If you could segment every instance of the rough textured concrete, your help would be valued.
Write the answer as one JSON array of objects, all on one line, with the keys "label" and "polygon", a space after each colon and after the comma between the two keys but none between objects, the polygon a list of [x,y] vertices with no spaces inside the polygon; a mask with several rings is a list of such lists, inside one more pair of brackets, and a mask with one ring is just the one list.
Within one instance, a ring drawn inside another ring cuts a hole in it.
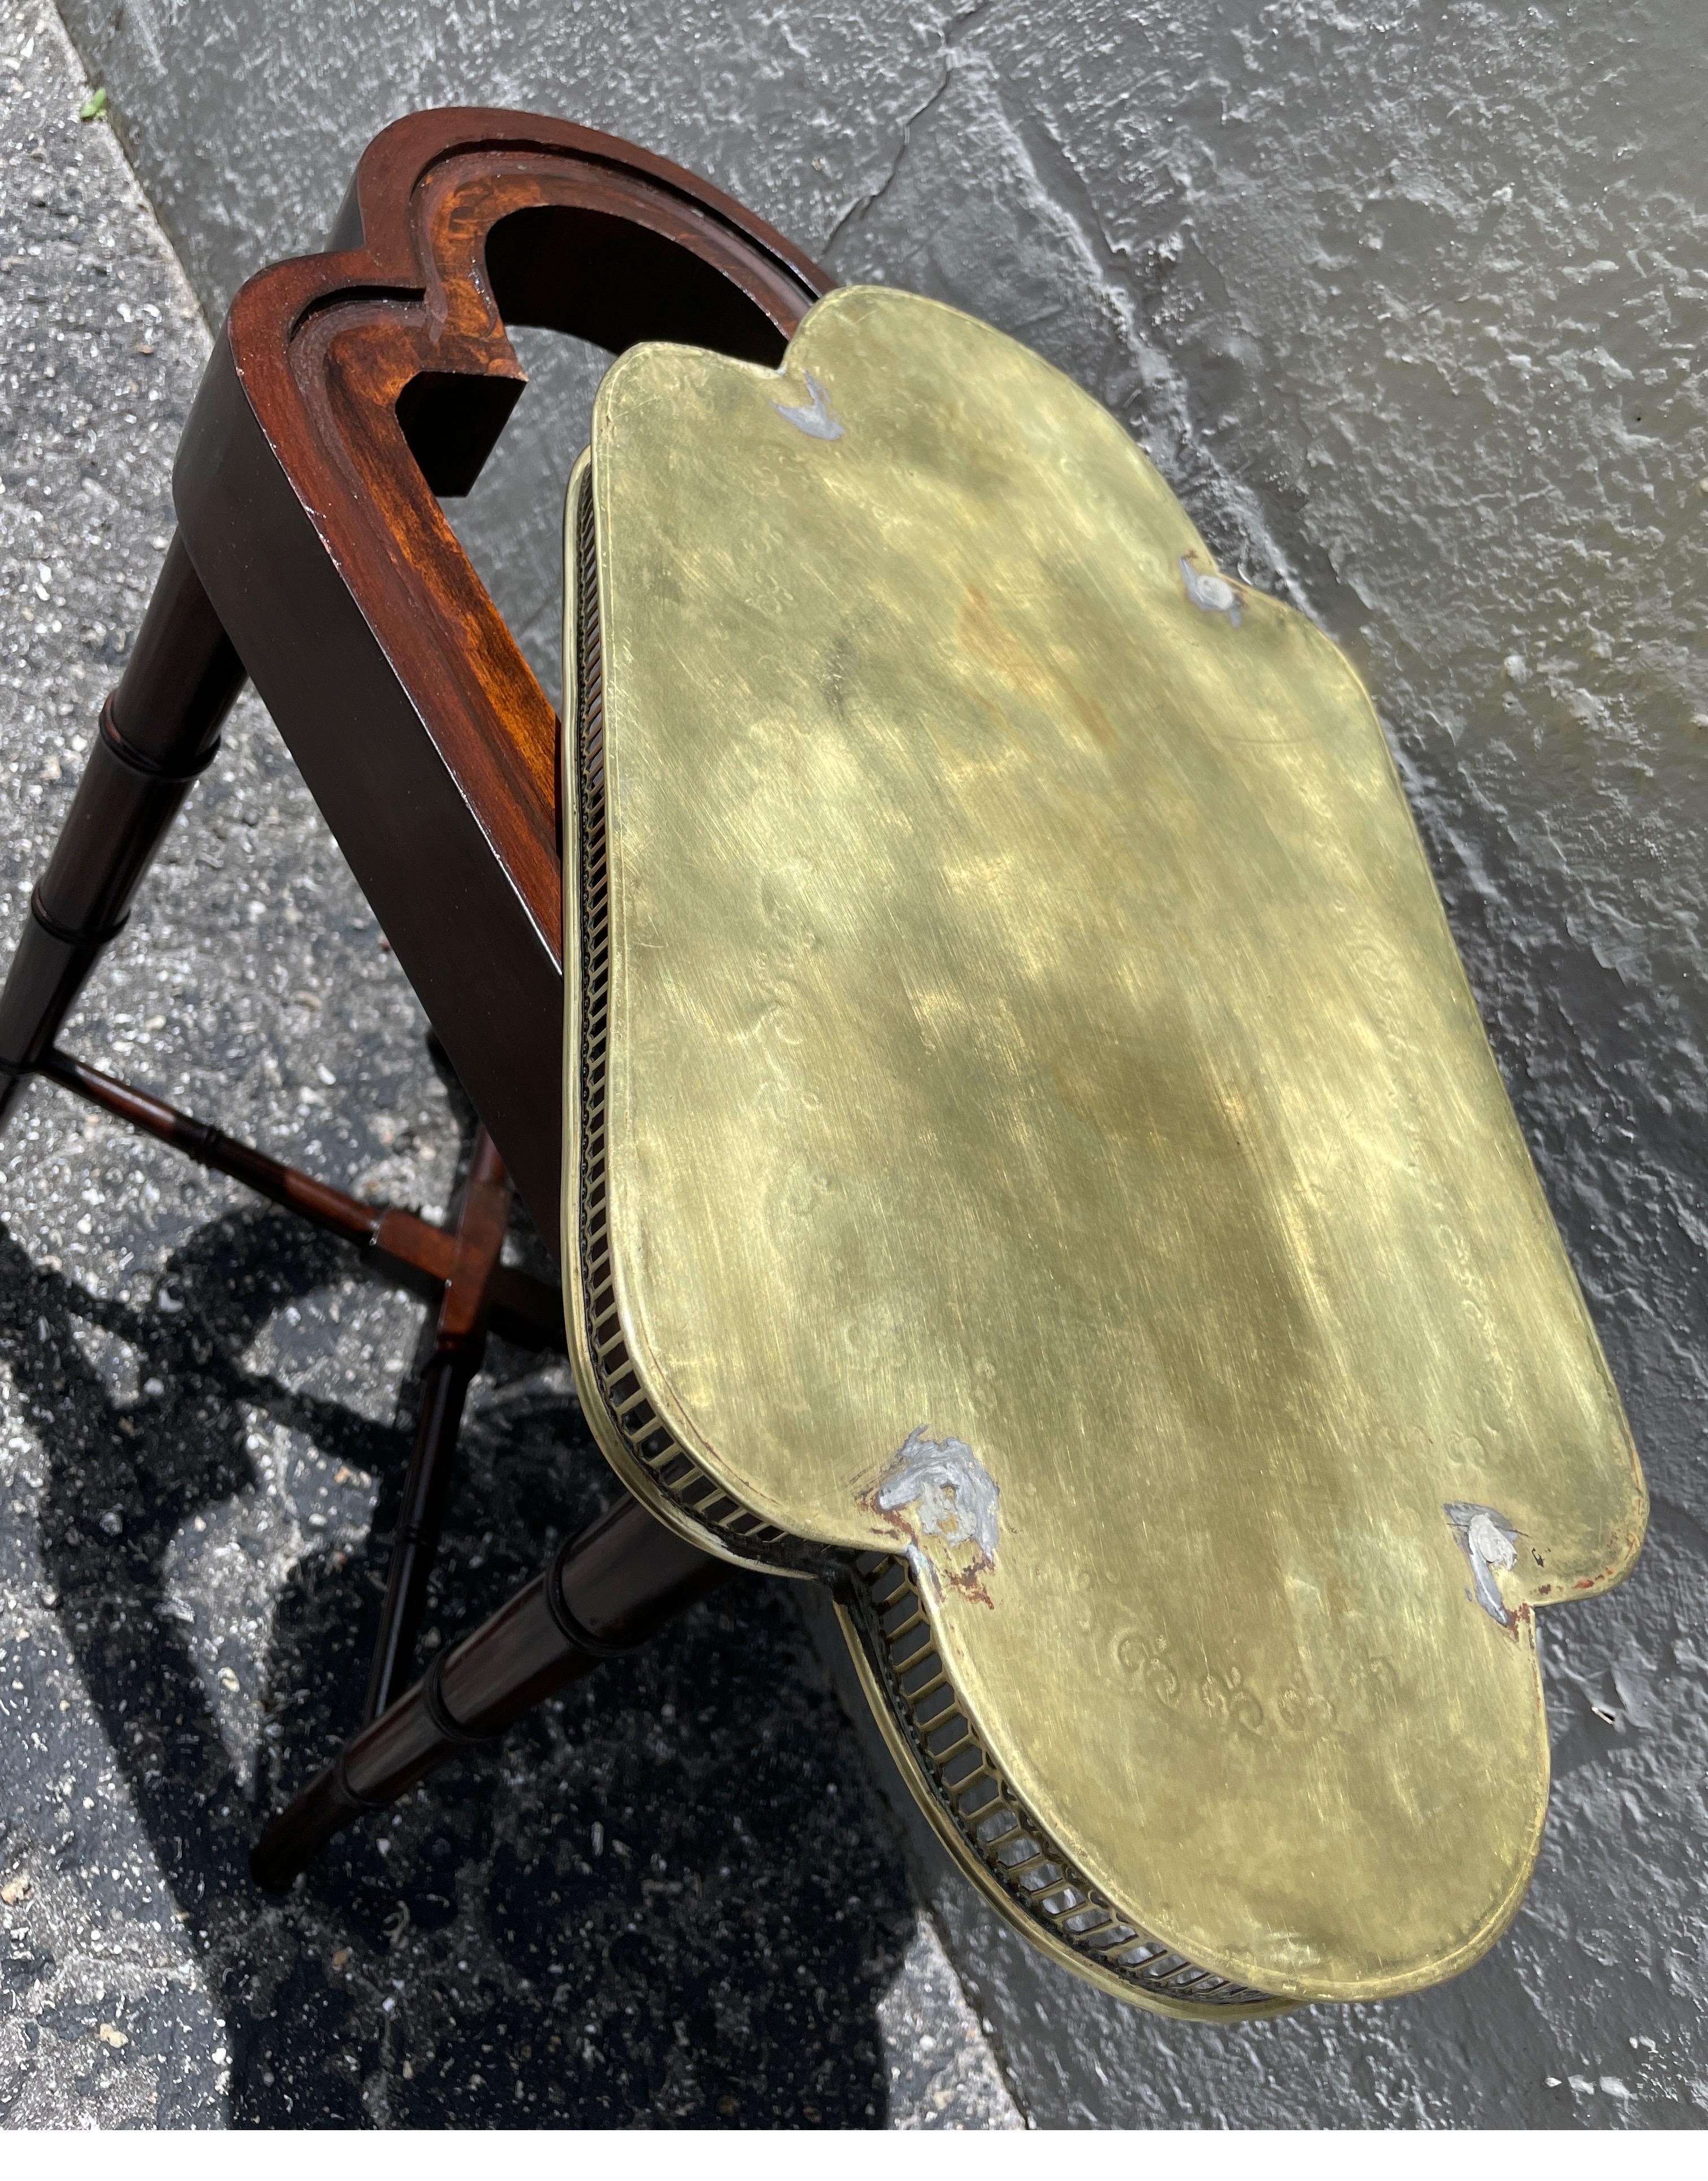
[{"label": "rough textured concrete", "polygon": [[[412,1409],[421,1308],[354,1278],[350,1257],[179,1159],[37,1087],[0,1151],[0,2114],[13,2125],[572,2123],[1013,2127],[1018,2117],[783,1586],[738,1586],[630,1667],[609,1666],[488,1757],[452,1769],[383,1825],[350,1834],[282,1906],[249,1885],[244,1860],[260,1817],[355,1725]],[[206,325],[108,131],[74,119],[85,90],[54,17],[0,0],[0,881],[8,947],[167,540],[169,459],[207,349]],[[249,700],[69,1033],[74,1048],[363,1192],[442,1206],[470,1120],[426,1059],[421,1015],[261,708]],[[564,1368],[496,1345],[474,1393],[427,1640],[433,1645],[499,1603],[614,1488],[581,1428]]]},{"label": "rough textured concrete", "polygon": [[[66,11],[146,185],[210,307],[255,263],[318,239],[366,135],[412,105],[460,99],[546,108],[634,135],[713,175],[851,277],[883,277],[957,301],[1029,340],[1109,402],[1154,452],[1226,563],[1306,604],[1360,663],[1395,743],[1498,1054],[1628,1403],[1656,1496],[1642,1569],[1614,1599],[1545,1624],[1558,1787],[1541,1873],[1512,1936],[1459,1984],[1408,2003],[1215,2034],[1155,2024],[1036,1968],[948,1881],[936,1893],[956,1958],[1040,2119],[1700,2124],[1708,2103],[1703,1779],[1708,1774],[1703,1197],[1702,767],[1708,700],[1697,630],[1708,508],[1701,351],[1708,299],[1698,144],[1705,66],[1695,0],[1591,5],[1399,0],[1377,12],[1303,0],[1240,0],[1188,13],[1156,0],[978,0],[971,7],[591,4],[570,13],[531,0],[481,8],[375,0],[355,30],[322,0],[68,2]],[[549,672],[548,538],[570,408],[589,381],[573,357],[525,400],[515,441],[466,520],[477,556]]]}]

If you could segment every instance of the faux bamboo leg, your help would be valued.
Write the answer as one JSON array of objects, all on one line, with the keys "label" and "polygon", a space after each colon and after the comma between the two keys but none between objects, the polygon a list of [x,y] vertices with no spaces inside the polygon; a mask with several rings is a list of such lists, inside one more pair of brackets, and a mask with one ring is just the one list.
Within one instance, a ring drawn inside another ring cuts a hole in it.
[{"label": "faux bamboo leg", "polygon": [[636,1648],[735,1571],[663,1527],[632,1499],[625,1499],[559,1550],[546,1576],[530,1584],[471,1636],[438,1658],[423,1679],[358,1735],[267,1827],[251,1857],[251,1874],[268,1891],[284,1891],[336,1834],[356,1818],[392,1803],[446,1760],[470,1746],[499,1735],[532,1705],[591,1671],[600,1661]]},{"label": "faux bamboo leg", "polygon": [[512,1190],[492,1140],[482,1127],[477,1134],[457,1227],[453,1264],[441,1300],[433,1352],[423,1374],[418,1424],[390,1560],[381,1623],[372,1665],[363,1719],[371,1722],[392,1704],[407,1681],[423,1615],[427,1580],[441,1532],[452,1479],[454,1456],[466,1393],[484,1356],[493,1282],[508,1226]]},{"label": "faux bamboo leg", "polygon": [[124,673],[102,710],[99,728],[67,818],[32,901],[0,1000],[0,1127],[14,1107],[26,1079],[53,1044],[61,1024],[101,952],[124,925],[135,891],[191,784],[218,749],[219,728],[244,679],[243,667],[212,609],[179,536],[175,533]]}]

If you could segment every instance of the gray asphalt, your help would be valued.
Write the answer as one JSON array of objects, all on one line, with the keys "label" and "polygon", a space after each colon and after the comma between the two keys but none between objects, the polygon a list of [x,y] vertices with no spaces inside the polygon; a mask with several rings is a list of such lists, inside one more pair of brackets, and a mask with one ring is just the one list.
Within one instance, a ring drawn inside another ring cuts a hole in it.
[{"label": "gray asphalt", "polygon": [[[835,1649],[773,1594],[688,1626],[621,1691],[608,1683],[401,1825],[286,1911],[257,1911],[234,1874],[249,1809],[334,1731],[326,1681],[355,1665],[417,1321],[239,1205],[36,1099],[4,1151],[11,1488],[6,1662],[20,1814],[1,1852],[38,1888],[12,1906],[17,2117],[96,2098],[163,2118],[513,2112],[501,2058],[543,2046],[562,2116],[876,2118],[1004,2115],[995,2067],[1040,2124],[1700,2126],[1708,2110],[1708,1531],[1702,859],[1708,674],[1698,638],[1708,546],[1700,12],[1692,1],[1413,3],[1376,14],[1266,0],[1183,14],[1160,0],[860,8],[375,0],[355,19],[317,0],[65,1],[65,15],[146,193],[210,313],[256,264],[317,244],[366,137],[411,106],[463,100],[546,108],[634,136],[713,176],[832,265],[944,295],[1030,340],[1122,415],[1171,477],[1225,564],[1313,610],[1365,673],[1389,731],[1504,1072],[1628,1403],[1655,1494],[1648,1550],[1620,1593],[1545,1621],[1556,1786],[1540,1870],[1511,1935],[1463,1979],[1410,2001],[1216,2032],[1157,2023],[1041,1968],[942,1869],[834,1684]],[[52,104],[39,37],[8,142],[43,142],[8,200],[8,357],[22,364],[5,446],[7,861],[17,914],[125,623],[166,532],[165,458],[202,340],[121,172]],[[344,1179],[432,1201],[449,1186],[459,1118],[421,1055],[418,1019],[267,729],[251,708],[79,1025],[80,1043]],[[532,1510],[591,1491],[562,1391],[514,1358],[484,1388],[441,1617],[453,1626],[538,1552]],[[545,340],[524,352],[537,383],[460,525],[550,687],[555,686],[554,534],[565,444],[598,365]],[[806,1784],[744,1858],[717,1845],[759,1822],[747,1771]],[[683,1894],[609,1888],[617,1838]],[[943,2007],[961,2026],[933,2089],[923,2022]],[[808,1874],[846,1855],[839,1927]],[[115,302],[160,310],[159,338],[134,341]]]}]

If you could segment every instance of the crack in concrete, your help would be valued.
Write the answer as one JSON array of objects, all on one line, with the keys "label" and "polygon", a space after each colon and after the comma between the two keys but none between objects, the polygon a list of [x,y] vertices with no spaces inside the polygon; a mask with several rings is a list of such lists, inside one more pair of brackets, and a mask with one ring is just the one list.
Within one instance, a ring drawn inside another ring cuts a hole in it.
[{"label": "crack in concrete", "polygon": [[942,100],[954,75],[956,49],[993,8],[996,0],[972,0],[972,3],[950,16],[939,30],[939,53],[942,66],[938,80],[924,99],[902,120],[897,148],[883,178],[875,187],[857,198],[837,218],[818,252],[827,262],[844,229],[880,202],[895,180],[912,144],[913,130],[928,118]]},{"label": "crack in concrete", "polygon": [[[1112,241],[1092,187],[1060,135],[1041,117],[1031,128],[1000,107],[1005,118],[1032,165],[1041,191],[1072,227],[1103,293],[1114,309],[1123,341],[1138,357],[1145,410],[1171,431],[1176,449],[1190,459],[1189,469],[1170,480],[1188,494],[1209,482],[1248,547],[1237,565],[1242,579],[1279,594],[1314,619],[1319,618],[1302,581],[1276,537],[1258,494],[1236,478],[1199,437],[1192,422],[1190,384],[1171,353],[1143,330],[1145,306],[1143,272],[1129,248]],[[1153,402],[1159,389],[1165,400]]]}]

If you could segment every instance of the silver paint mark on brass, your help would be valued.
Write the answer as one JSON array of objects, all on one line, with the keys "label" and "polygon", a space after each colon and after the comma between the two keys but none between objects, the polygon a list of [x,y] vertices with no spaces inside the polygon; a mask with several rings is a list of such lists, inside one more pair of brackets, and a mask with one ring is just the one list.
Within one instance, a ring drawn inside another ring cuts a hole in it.
[{"label": "silver paint mark on brass", "polygon": [[927,1437],[923,1426],[913,1430],[895,1455],[876,1493],[877,1506],[886,1514],[917,1505],[918,1530],[952,1545],[972,1543],[986,1565],[994,1563],[998,1548],[1000,1491],[989,1473],[965,1443],[952,1438],[937,1441]]},{"label": "silver paint mark on brass", "polygon": [[1182,556],[1179,562],[1188,599],[1205,612],[1226,613],[1232,627],[1240,626],[1241,613],[1237,590],[1224,577],[1214,572],[1203,573],[1187,558]]},{"label": "silver paint mark on brass", "polygon": [[844,428],[830,408],[824,388],[811,373],[805,373],[805,383],[811,400],[807,405],[792,406],[774,400],[772,405],[779,413],[807,435],[826,440],[836,440],[844,436]]},{"label": "silver paint mark on brass", "polygon": [[1472,1571],[1474,1589],[1466,1593],[1502,1626],[1511,1626],[1512,1619],[1494,1579],[1494,1569],[1512,1567],[1517,1562],[1516,1531],[1505,1517],[1494,1510],[1471,1503],[1446,1503],[1444,1510],[1460,1542]]}]

